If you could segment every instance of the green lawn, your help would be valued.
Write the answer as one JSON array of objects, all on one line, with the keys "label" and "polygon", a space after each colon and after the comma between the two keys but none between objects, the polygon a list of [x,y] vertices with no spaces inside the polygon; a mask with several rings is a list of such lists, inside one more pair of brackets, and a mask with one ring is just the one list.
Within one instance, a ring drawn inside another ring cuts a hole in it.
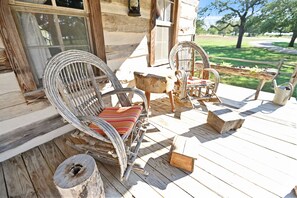
[{"label": "green lawn", "polygon": [[[280,84],[284,83],[289,82],[290,75],[283,73],[292,73],[294,69],[294,66],[289,66],[285,64],[290,64],[297,65],[297,55],[291,55],[272,52],[262,48],[256,48],[249,45],[249,41],[259,40],[263,40],[263,38],[245,37],[243,38],[242,49],[237,49],[235,48],[237,37],[227,36],[206,36],[196,35],[196,43],[203,47],[206,52],[212,57],[223,57],[243,59],[249,60],[264,61],[278,61],[285,58],[285,63],[281,70],[281,74],[277,78],[277,83]],[[253,78],[249,78],[237,76],[233,76],[221,74],[221,82],[224,83],[249,88],[256,89],[258,84],[259,80]],[[221,60],[213,58],[209,58],[211,62],[235,66],[255,67],[262,68],[270,68],[275,67],[272,65],[263,65],[259,64],[247,63],[235,61]],[[262,90],[274,93],[271,81],[267,82]],[[294,96],[297,97],[297,91],[295,88]]]},{"label": "green lawn", "polygon": [[294,47],[288,47],[288,44],[290,43],[286,42],[273,42],[272,44],[276,46],[277,46],[290,49],[296,49],[297,51],[297,46],[295,43]]}]

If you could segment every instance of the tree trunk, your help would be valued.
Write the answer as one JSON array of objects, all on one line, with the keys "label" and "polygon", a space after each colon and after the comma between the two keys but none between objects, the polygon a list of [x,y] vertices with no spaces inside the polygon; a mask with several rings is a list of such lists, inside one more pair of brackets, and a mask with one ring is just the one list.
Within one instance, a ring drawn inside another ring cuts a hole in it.
[{"label": "tree trunk", "polygon": [[294,47],[294,43],[297,37],[297,30],[295,30],[294,32],[293,30],[293,35],[292,36],[289,44],[288,47]]},{"label": "tree trunk", "polygon": [[236,48],[241,48],[242,40],[243,40],[243,36],[245,31],[244,28],[244,24],[241,24],[239,27],[239,31],[238,38],[236,46]]}]

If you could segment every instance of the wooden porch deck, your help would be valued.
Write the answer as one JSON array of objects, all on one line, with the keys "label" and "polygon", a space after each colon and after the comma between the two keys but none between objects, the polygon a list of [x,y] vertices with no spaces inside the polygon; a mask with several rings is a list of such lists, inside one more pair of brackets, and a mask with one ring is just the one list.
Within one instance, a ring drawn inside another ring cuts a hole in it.
[{"label": "wooden porch deck", "polygon": [[[181,115],[181,119],[176,119],[170,111],[170,105],[168,97],[156,99],[151,102],[152,110],[152,115],[150,119],[152,126],[146,135],[140,150],[139,158],[135,161],[149,172],[149,176],[145,176],[132,172],[128,181],[121,183],[117,178],[118,171],[116,167],[97,163],[104,185],[106,197],[296,197],[293,191],[294,186],[297,185],[297,121],[296,117],[297,107],[296,99],[291,99],[285,107],[279,107],[268,101],[273,99],[273,94],[261,92],[258,101],[248,100],[253,97],[254,90],[233,87],[220,84],[219,93],[224,103],[245,118],[244,126],[235,132],[228,132],[221,135],[206,124],[207,112],[185,108]],[[73,141],[69,133],[64,136],[57,138],[10,159],[0,163],[0,197],[60,197],[53,183],[52,177],[58,165],[67,158],[77,153],[63,142],[63,137]],[[168,154],[173,137],[178,134],[190,137],[194,136],[200,140],[202,144],[192,149],[199,149],[200,157],[196,160],[193,174],[168,165]]]}]

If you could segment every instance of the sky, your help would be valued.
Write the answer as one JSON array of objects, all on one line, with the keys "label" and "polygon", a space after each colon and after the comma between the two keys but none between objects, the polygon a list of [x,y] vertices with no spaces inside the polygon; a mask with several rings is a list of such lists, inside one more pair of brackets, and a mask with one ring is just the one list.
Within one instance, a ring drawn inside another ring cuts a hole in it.
[{"label": "sky", "polygon": [[[204,22],[206,26],[206,28],[209,28],[210,26],[215,24],[217,20],[218,21],[220,18],[221,20],[221,15],[220,17],[217,13],[213,12],[215,13],[211,13],[210,16],[207,16],[204,21]],[[199,9],[202,8],[206,7],[214,1],[215,0],[200,0],[199,5]]]}]

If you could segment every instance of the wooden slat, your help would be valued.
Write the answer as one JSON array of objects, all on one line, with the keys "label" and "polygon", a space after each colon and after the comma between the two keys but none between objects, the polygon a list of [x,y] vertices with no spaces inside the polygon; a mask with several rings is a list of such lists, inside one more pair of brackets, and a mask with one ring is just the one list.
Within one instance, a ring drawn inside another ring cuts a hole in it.
[{"label": "wooden slat", "polygon": [[[277,190],[273,189],[268,189],[278,194],[279,195],[284,195],[282,194],[288,190],[288,186],[286,186],[286,187],[281,190],[282,189]],[[183,134],[183,129],[178,127],[176,127],[177,126],[182,125],[176,123],[176,126],[175,124],[176,131],[181,131]],[[197,118],[198,116],[196,112],[196,116],[192,115],[188,116],[191,117],[193,119]],[[251,178],[247,175],[243,175],[243,177],[248,178],[246,179],[252,180],[252,178]],[[264,182],[266,178],[262,178],[262,176],[258,176],[260,180],[261,177]],[[163,143],[162,139],[158,138],[158,141],[161,141]],[[163,127],[164,125],[164,120],[163,118],[162,125]],[[198,128],[193,131],[197,131],[200,129]],[[163,130],[161,134],[164,135],[164,134]],[[200,123],[203,123],[203,119],[202,117],[202,122]],[[203,138],[206,135],[202,135]],[[232,167],[229,168],[232,170]],[[261,181],[256,181],[259,182],[263,182]],[[263,183],[262,186],[265,186]],[[197,119],[195,120],[199,120],[201,119]],[[185,127],[185,131],[187,130]],[[264,188],[268,188],[267,186]],[[200,131],[202,129],[201,127]],[[275,181],[272,182],[275,183]],[[183,122],[184,124],[184,119]],[[196,125],[198,124],[197,122]],[[232,145],[231,143],[230,146]],[[166,102],[165,104],[167,104]],[[236,146],[235,148],[237,148]],[[259,174],[261,174],[260,172]],[[168,107],[169,109],[169,106]],[[219,152],[219,149],[218,150]],[[267,175],[266,176],[267,178]]]},{"label": "wooden slat", "polygon": [[0,122],[3,121],[18,117],[22,116],[23,115],[28,114],[28,112],[32,112],[37,111],[42,109],[46,109],[49,105],[50,104],[46,101],[42,101],[34,103],[33,103],[29,105],[26,103],[19,104],[14,106],[8,107],[0,110]]},{"label": "wooden slat", "polygon": [[[217,178],[210,172],[204,170],[199,167],[195,166],[194,171],[190,176],[192,178],[184,178],[184,182],[179,180],[175,181],[179,186],[185,188],[186,192],[191,192],[191,195],[195,197],[197,193],[200,194],[206,194],[202,197],[215,196],[216,193],[219,196],[229,196],[231,195],[235,197],[247,197],[247,195],[241,192],[222,180]],[[162,135],[166,130],[161,129],[159,135],[158,133],[152,134],[148,134],[149,138],[154,141],[158,138],[160,138],[160,141],[158,140],[159,143],[156,142],[147,147],[151,153],[158,153],[159,156],[161,156],[163,162],[157,164],[160,166],[159,164],[167,163],[169,150],[171,145],[172,140],[175,134],[170,133],[172,138],[170,139],[162,137]],[[179,174],[188,174],[188,173],[168,165],[167,169],[171,170],[170,172],[173,176],[178,173]],[[195,188],[188,189],[192,186],[187,185],[190,183],[194,183]],[[198,157],[198,161],[196,164],[200,162]],[[158,158],[154,160],[160,160]],[[162,172],[165,172],[162,168]]]},{"label": "wooden slat", "polygon": [[[227,169],[226,169],[215,163],[204,158],[200,157],[197,161],[196,166],[210,173],[214,176],[221,180],[226,182],[227,183],[232,184],[233,187],[241,191],[247,195],[251,195],[253,196],[261,194],[264,196],[276,196],[271,193],[255,185],[239,175],[233,174],[231,166],[231,171]],[[172,133],[177,131],[179,130],[173,130],[171,135],[172,138],[176,133]],[[165,144],[165,141],[159,138],[158,139],[160,142],[160,139],[162,144]],[[167,143],[168,149],[170,144],[168,141]],[[211,188],[216,192],[217,188]],[[225,194],[220,194],[223,196],[227,196],[226,192]],[[187,133],[188,136],[191,136],[191,134]],[[160,134],[164,134],[163,130]],[[229,194],[233,191],[228,191]],[[155,142],[157,139],[156,137]]]},{"label": "wooden slat", "polygon": [[59,149],[54,143],[55,142],[51,141],[49,142],[48,142],[39,146],[39,148],[50,169],[52,173],[54,173],[59,165],[66,159],[65,157]]},{"label": "wooden slat", "polygon": [[7,193],[6,186],[5,182],[4,177],[2,166],[2,163],[0,163],[0,197],[6,198],[8,197]]},{"label": "wooden slat", "polygon": [[126,15],[126,16],[114,14],[104,13],[102,13],[102,17],[103,27],[105,31],[114,32],[128,32],[141,33],[145,33],[148,31],[149,27],[149,20],[144,18],[130,17]]},{"label": "wooden slat", "polygon": [[[114,14],[127,15],[128,13],[128,1],[124,1],[124,4],[108,3],[104,2],[101,2],[101,11],[104,13],[110,13]],[[149,19],[150,15],[150,9],[145,9],[143,6],[143,1],[140,2],[141,10],[140,9],[141,16],[142,18],[146,18]],[[150,7],[150,4],[145,4],[145,5]]]},{"label": "wooden slat", "polygon": [[65,125],[67,124],[65,123],[64,123],[59,115],[57,115],[41,121],[31,124],[31,125],[20,128],[0,136],[0,153],[19,146],[39,136],[41,136]]},{"label": "wooden slat", "polygon": [[5,175],[5,180],[9,197],[36,197],[36,194],[30,178],[27,171],[24,163],[22,157],[19,155],[6,161],[2,163],[3,167],[4,177]]},{"label": "wooden slat", "polygon": [[[181,170],[177,168],[171,166],[168,161],[168,156],[164,157],[161,155],[165,154],[161,151],[169,152],[169,148],[165,148],[159,145],[158,143],[147,138],[145,138],[142,149],[140,149],[139,155],[141,159],[147,163],[146,168],[149,166],[154,167],[159,174],[153,173],[155,175],[161,174],[167,179],[162,179],[162,182],[168,182],[168,180],[173,183],[170,187],[173,190],[177,191],[177,194],[179,189],[175,189],[175,185],[182,189],[189,194],[194,197],[200,196],[205,197],[217,197],[218,195],[213,192],[198,181],[194,178],[188,176],[188,173]],[[158,185],[162,185],[161,180]],[[191,185],[187,184],[191,183]],[[195,188],[191,187],[195,186]]]},{"label": "wooden slat", "polygon": [[38,197],[60,197],[60,195],[53,182],[53,174],[38,148],[37,147],[35,148],[30,150],[22,154],[23,158],[32,182],[37,193]]}]

